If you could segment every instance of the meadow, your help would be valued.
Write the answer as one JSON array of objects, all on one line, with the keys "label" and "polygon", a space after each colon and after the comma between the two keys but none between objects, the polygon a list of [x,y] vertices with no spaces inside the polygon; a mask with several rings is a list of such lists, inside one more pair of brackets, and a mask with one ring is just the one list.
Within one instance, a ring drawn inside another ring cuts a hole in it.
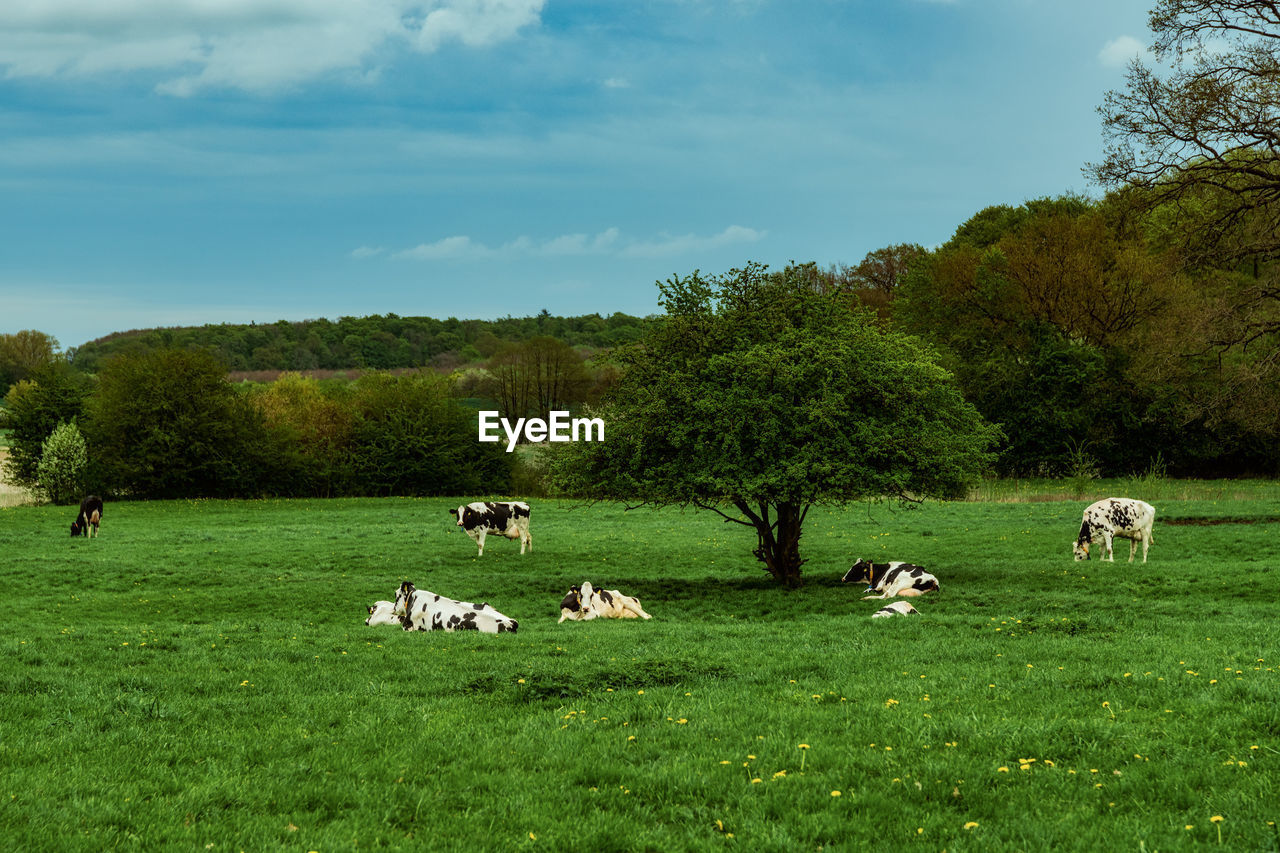
[{"label": "meadow", "polygon": [[[532,553],[521,557],[517,543],[491,538],[482,558],[445,512],[456,499],[109,502],[98,540],[69,539],[73,507],[23,506],[0,509],[3,657],[0,661],[0,848],[8,850],[723,850],[1091,850],[1280,850],[1280,483],[1256,482],[1171,490],[1159,501],[1150,562],[1127,565],[1128,542],[1118,542],[1116,563],[1072,562],[1069,551],[1085,502],[1018,495],[908,509],[885,503],[814,509],[801,542],[806,582],[800,590],[779,589],[752,559],[753,533],[706,513],[535,500]],[[389,597],[402,579],[454,598],[488,602],[521,622],[517,635],[424,634],[364,626],[364,604]],[[942,589],[917,601],[920,617],[869,620],[879,605],[839,578],[856,557],[915,560],[938,575]],[[559,600],[569,584],[585,581],[638,596],[654,619],[557,624]]]}]

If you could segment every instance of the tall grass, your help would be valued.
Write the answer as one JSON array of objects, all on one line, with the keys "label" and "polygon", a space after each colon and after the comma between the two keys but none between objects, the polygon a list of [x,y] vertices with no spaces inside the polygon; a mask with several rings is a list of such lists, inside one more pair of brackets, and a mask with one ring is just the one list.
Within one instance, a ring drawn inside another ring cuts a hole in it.
[{"label": "tall grass", "polygon": [[[1275,851],[1280,810],[1280,603],[1275,594],[1280,558],[1277,485],[1254,483],[1252,500],[1206,497],[1161,502],[1148,564],[1070,561],[1081,502],[957,503],[813,510],[802,541],[807,585],[794,592],[773,585],[750,556],[751,533],[707,514],[534,503],[534,552],[521,558],[516,543],[491,540],[482,559],[444,513],[457,499],[108,504],[99,540],[69,540],[62,508],[25,507],[0,511],[0,616],[6,626],[0,669],[0,848],[19,850],[481,850],[718,850],[722,849],[1175,850],[1207,845]],[[486,601],[521,621],[517,635],[410,634],[362,625],[363,607],[405,580],[455,598]],[[942,588],[918,601],[919,618],[869,620],[878,604],[838,579],[855,557],[914,559],[938,574]],[[583,580],[638,596],[655,619],[556,624],[565,587]],[[1201,527],[1160,525],[1165,517],[1262,520]]]}]

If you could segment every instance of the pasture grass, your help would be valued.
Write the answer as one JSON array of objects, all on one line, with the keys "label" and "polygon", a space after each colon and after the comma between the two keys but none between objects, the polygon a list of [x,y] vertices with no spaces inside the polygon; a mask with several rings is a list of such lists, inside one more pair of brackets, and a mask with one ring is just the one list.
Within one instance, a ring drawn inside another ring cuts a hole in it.
[{"label": "pasture grass", "polygon": [[[1083,502],[935,503],[911,510],[880,504],[813,510],[803,538],[805,587],[779,589],[754,563],[752,533],[703,513],[536,501],[532,519],[534,551],[522,557],[516,543],[490,538],[483,558],[444,512],[458,500],[379,499],[108,504],[98,540],[68,538],[73,507],[0,509],[3,657],[0,663],[0,848],[19,850],[722,850],[1081,850],[1280,849],[1280,600],[1280,500],[1269,483],[1249,499],[1162,500],[1148,564],[1104,563],[1069,559]],[[486,601],[521,622],[517,635],[421,634],[363,626],[364,604],[391,596],[402,579],[454,598]],[[878,603],[838,580],[855,557],[916,560],[938,574],[942,589],[917,601],[921,617],[869,620]],[[583,580],[638,596],[655,619],[556,624],[563,590]]]}]

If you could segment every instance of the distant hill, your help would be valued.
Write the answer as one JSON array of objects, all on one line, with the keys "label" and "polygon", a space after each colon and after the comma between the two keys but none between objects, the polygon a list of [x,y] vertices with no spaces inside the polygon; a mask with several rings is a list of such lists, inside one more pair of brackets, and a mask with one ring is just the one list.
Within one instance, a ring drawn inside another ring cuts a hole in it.
[{"label": "distant hill", "polygon": [[437,319],[426,317],[403,317],[393,314],[291,322],[282,320],[272,324],[229,324],[145,329],[116,333],[84,344],[71,353],[72,365],[81,371],[96,372],[103,359],[120,352],[170,348],[210,350],[224,360],[230,371],[333,370],[366,369],[384,370],[428,366],[451,368],[490,357],[507,344],[547,335],[575,347],[602,349],[637,340],[647,324],[655,320],[618,313],[605,317],[595,314],[560,318],[545,311],[536,316],[490,320]]}]

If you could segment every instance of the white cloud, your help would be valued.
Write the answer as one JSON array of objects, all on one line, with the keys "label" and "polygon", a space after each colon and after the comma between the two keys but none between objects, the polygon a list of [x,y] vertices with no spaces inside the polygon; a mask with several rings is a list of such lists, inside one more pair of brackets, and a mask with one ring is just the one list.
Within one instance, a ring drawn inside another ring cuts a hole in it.
[{"label": "white cloud", "polygon": [[467,235],[446,237],[433,243],[424,243],[412,248],[395,253],[392,257],[422,260],[438,260],[485,256],[492,254],[492,250],[482,244],[472,241]]},{"label": "white cloud", "polygon": [[361,246],[351,252],[350,257],[357,259],[362,259],[379,255],[386,250],[382,247],[375,247]]},{"label": "white cloud", "polygon": [[670,235],[663,235],[656,240],[631,244],[622,253],[625,257],[652,257],[676,255],[711,250],[734,244],[757,242],[767,236],[766,232],[740,226],[733,225],[718,234],[707,236],[692,234],[674,236]]},{"label": "white cloud", "polygon": [[362,77],[374,72],[378,52],[402,44],[427,54],[452,41],[476,48],[511,39],[522,29],[537,24],[545,0],[109,0],[8,0],[0,4],[0,68],[7,77],[85,76],[109,72],[152,72],[164,75],[156,90],[185,97],[209,86],[268,92],[296,85],[326,74],[343,73]]},{"label": "white cloud", "polygon": [[[539,243],[528,236],[520,236],[495,250],[467,236],[453,236],[393,253],[391,257],[400,259],[439,260],[521,255],[564,256],[595,255],[615,255],[623,257],[652,257],[677,255],[710,250],[741,243],[757,242],[766,236],[767,232],[741,226],[733,225],[714,235],[704,236],[693,234],[677,236],[664,235],[645,241],[624,239],[618,228],[610,228],[593,236],[583,233],[565,234]],[[363,247],[350,252],[351,257],[366,258],[381,253],[382,249],[373,250]]]},{"label": "white cloud", "polygon": [[1108,41],[1100,51],[1098,55],[1099,62],[1105,67],[1125,67],[1133,58],[1146,55],[1146,46],[1136,38],[1125,35]]}]

